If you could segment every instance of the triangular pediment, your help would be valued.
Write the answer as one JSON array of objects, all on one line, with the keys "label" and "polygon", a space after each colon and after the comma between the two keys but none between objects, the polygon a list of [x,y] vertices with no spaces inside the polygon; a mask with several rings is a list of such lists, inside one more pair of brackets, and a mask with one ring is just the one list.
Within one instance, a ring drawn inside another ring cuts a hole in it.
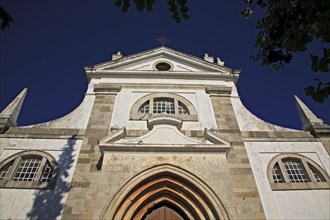
[{"label": "triangular pediment", "polygon": [[225,75],[229,75],[232,73],[233,69],[223,66],[213,62],[209,62],[203,59],[181,52],[165,47],[160,47],[154,49],[131,55],[127,56],[120,56],[114,60],[95,65],[89,69],[95,72],[99,72],[110,71],[108,72],[117,71],[160,71],[156,67],[157,64],[162,62],[171,65],[169,72],[211,72],[220,73]]}]

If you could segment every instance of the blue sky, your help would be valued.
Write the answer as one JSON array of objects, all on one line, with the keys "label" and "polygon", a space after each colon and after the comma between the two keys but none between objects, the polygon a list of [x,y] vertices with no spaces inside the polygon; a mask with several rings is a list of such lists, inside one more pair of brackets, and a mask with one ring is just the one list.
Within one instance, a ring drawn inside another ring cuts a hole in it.
[{"label": "blue sky", "polygon": [[[83,99],[87,84],[83,67],[100,63],[111,59],[111,55],[120,50],[124,55],[128,55],[160,46],[156,39],[163,35],[171,41],[165,46],[202,58],[205,52],[211,56],[218,57],[225,61],[225,65],[232,68],[242,70],[237,86],[243,103],[250,111],[260,118],[271,123],[292,128],[301,129],[301,124],[295,104],[293,95],[298,95],[315,114],[329,124],[330,120],[330,101],[320,105],[304,95],[303,89],[311,84],[314,78],[329,80],[329,74],[311,72],[310,67],[309,53],[295,54],[292,63],[287,66],[279,72],[273,72],[267,67],[262,67],[259,63],[249,60],[249,56],[255,54],[257,49],[253,46],[257,32],[255,28],[257,19],[261,12],[257,12],[248,20],[239,15],[245,4],[243,0],[225,1],[208,1],[188,0],[190,19],[177,24],[170,18],[170,14],[165,1],[156,1],[153,12],[138,12],[132,5],[127,14],[122,14],[119,8],[115,7],[112,0],[97,1],[72,1],[68,0],[48,1],[15,1],[11,0],[0,3],[14,17],[15,21],[9,30],[0,30],[0,107],[1,111],[24,87],[29,89],[18,122],[19,126],[43,122],[63,116],[75,109]],[[310,46],[310,51],[316,54],[319,50],[320,44],[316,43]]]}]

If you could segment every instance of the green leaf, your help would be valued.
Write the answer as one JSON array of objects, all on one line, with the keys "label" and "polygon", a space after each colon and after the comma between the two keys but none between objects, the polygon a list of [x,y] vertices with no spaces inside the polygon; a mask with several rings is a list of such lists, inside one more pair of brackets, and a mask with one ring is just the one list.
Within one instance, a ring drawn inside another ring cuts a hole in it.
[{"label": "green leaf", "polygon": [[182,14],[182,16],[184,19],[188,19],[190,16],[187,14]]},{"label": "green leaf", "polygon": [[122,0],[118,0],[114,2],[114,3],[116,7],[120,7],[122,3]]},{"label": "green leaf", "polygon": [[129,7],[130,7],[130,0],[123,0],[122,12],[125,13],[127,12]]},{"label": "green leaf", "polygon": [[311,59],[312,63],[311,69],[313,70],[311,71],[317,72],[318,70],[318,56],[310,54]]},{"label": "green leaf", "polygon": [[330,82],[323,83],[318,79],[314,79],[318,84],[317,88],[315,90],[314,86],[309,86],[303,90],[305,90],[306,97],[307,96],[311,96],[313,100],[319,103],[324,103],[325,101],[328,97],[330,93]]},{"label": "green leaf", "polygon": [[324,54],[325,57],[329,57],[330,59],[330,48],[323,48]]},{"label": "green leaf", "polygon": [[176,7],[175,1],[173,0],[168,0],[168,2],[167,2],[169,6],[173,6]]},{"label": "green leaf", "polygon": [[146,6],[148,12],[149,10],[149,12],[153,10],[153,6],[154,2],[153,0],[151,1],[147,1],[147,5]]},{"label": "green leaf", "polygon": [[245,18],[248,18],[253,12],[253,10],[249,7],[248,7],[244,9],[241,13]]},{"label": "green leaf", "polygon": [[181,8],[180,9],[182,13],[187,13],[189,9],[189,8],[185,6],[181,6]]},{"label": "green leaf", "polygon": [[178,1],[180,5],[185,5],[187,2],[187,0],[178,0]]},{"label": "green leaf", "polygon": [[305,88],[304,89],[306,96],[308,96],[312,94],[313,94],[313,93],[315,89],[313,86],[309,86]]},{"label": "green leaf", "polygon": [[281,8],[289,8],[291,5],[288,0],[280,0],[278,3]]},{"label": "green leaf", "polygon": [[134,3],[135,1],[135,6],[138,11],[143,11],[145,7],[145,2],[142,0],[135,0]]},{"label": "green leaf", "polygon": [[329,67],[328,66],[330,62],[329,61],[330,59],[324,58],[323,58],[319,61],[319,65],[318,69],[323,72],[327,72],[329,71]]},{"label": "green leaf", "polygon": [[177,8],[173,6],[172,6],[169,8],[171,12],[176,12],[177,10]]}]

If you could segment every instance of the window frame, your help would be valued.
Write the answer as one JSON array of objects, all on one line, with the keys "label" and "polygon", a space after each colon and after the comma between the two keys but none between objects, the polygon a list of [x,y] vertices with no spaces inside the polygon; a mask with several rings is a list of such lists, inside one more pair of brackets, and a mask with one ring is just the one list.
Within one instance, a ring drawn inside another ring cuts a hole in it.
[{"label": "window frame", "polygon": [[[151,112],[153,114],[172,114],[170,115],[178,114],[178,112],[176,112],[176,108],[174,99],[165,97],[167,98],[153,98],[153,107],[152,105],[153,110]],[[160,109],[164,109],[165,111],[158,112]],[[150,108],[151,107],[149,102],[149,108]],[[149,113],[150,113],[150,109],[149,109]]]},{"label": "window frame", "polygon": [[[42,151],[30,150],[32,151],[24,151],[20,152],[8,157],[0,163],[0,171],[10,163],[13,162],[10,169],[7,174],[5,179],[0,181],[0,188],[18,188],[23,189],[21,188],[28,189],[54,189],[59,170],[58,164],[54,158],[49,154]],[[41,161],[40,160],[40,165],[36,173],[36,175],[33,181],[19,181],[14,179],[22,160],[27,157],[35,158],[39,157]],[[52,177],[50,181],[42,181],[43,177],[47,164],[50,166],[53,171]]]},{"label": "window frame", "polygon": [[[174,114],[168,114],[174,116],[175,116],[183,120],[188,121],[198,121],[197,112],[195,108],[191,102],[179,95],[171,93],[154,93],[145,96],[137,100],[133,105],[131,109],[130,116],[130,120],[147,120],[153,116],[158,115],[162,115],[158,113],[153,113],[154,106],[154,100],[159,99],[169,99],[173,100],[174,108]],[[146,104],[148,102],[149,104],[149,112],[147,113],[141,113],[139,112],[140,108]],[[180,114],[179,111],[179,105],[189,113],[187,114]]]},{"label": "window frame", "polygon": [[[329,183],[330,179],[329,176],[324,169],[321,168],[317,163],[310,159],[302,155],[293,153],[286,153],[275,156],[269,163],[267,169],[267,174],[271,189],[274,191],[279,190],[297,190],[320,189],[330,189],[330,185]],[[301,161],[300,162],[309,181],[303,182],[292,182],[288,176],[286,169],[284,165],[284,161],[288,159]],[[273,169],[276,165],[278,163],[279,172],[283,182],[274,182],[273,173]],[[317,181],[312,171],[312,167],[321,174],[325,181],[323,182],[317,182]]]}]

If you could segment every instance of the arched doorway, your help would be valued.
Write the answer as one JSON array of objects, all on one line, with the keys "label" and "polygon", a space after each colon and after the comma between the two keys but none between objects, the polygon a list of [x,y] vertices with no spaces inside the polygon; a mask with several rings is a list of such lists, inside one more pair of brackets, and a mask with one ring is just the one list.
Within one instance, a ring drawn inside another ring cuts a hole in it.
[{"label": "arched doorway", "polygon": [[175,219],[179,220],[184,219],[229,219],[228,215],[223,205],[219,199],[209,187],[197,177],[182,169],[171,165],[166,164],[153,167],[140,173],[127,182],[117,193],[103,214],[103,219],[147,219],[145,220],[157,219],[155,216],[165,215],[166,219]]}]

